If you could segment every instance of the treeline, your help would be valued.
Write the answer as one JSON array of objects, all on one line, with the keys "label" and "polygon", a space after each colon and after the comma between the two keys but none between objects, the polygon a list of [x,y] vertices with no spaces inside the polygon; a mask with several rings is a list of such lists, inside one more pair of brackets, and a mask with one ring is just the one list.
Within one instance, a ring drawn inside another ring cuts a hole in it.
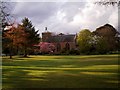
[{"label": "treeline", "polygon": [[45,55],[43,54],[58,55],[84,55],[88,54],[86,55],[95,54],[106,54],[119,53],[120,49],[120,36],[119,36],[120,34],[113,26],[109,24],[105,24],[105,25],[100,27],[95,30],[96,31],[91,32],[91,30],[87,29],[80,30],[80,31],[76,36],[75,43],[76,41],[76,48],[70,49],[72,50],[64,48],[59,52],[55,53],[51,53],[48,51],[54,51],[55,47],[56,48],[53,43],[42,43],[40,46],[40,48],[38,52],[40,51],[42,52],[37,54],[41,55],[41,54]]},{"label": "treeline", "polygon": [[120,49],[120,38],[119,36],[120,34],[113,26],[109,24],[105,24],[105,25],[98,28],[95,31],[91,32],[90,30],[86,29],[82,30],[78,33],[77,40],[78,49],[77,52],[79,52],[81,54],[101,54],[114,53],[118,53]]},{"label": "treeline", "polygon": [[[96,31],[91,32],[91,30],[87,29],[80,30],[76,37],[76,48],[71,50],[63,50],[58,54],[65,55],[72,55],[89,54],[100,54],[115,53],[119,53],[120,47],[120,36],[119,38],[120,33],[111,25],[110,24],[106,24],[106,25],[100,27],[95,30]],[[6,53],[5,54],[10,56],[11,59],[12,57],[12,55],[22,55],[23,57],[27,57],[28,54],[36,54],[35,50],[34,45],[37,45],[41,40],[38,33],[38,30],[36,31],[34,26],[33,26],[31,21],[27,18],[25,18],[22,20],[22,24],[18,24],[16,27],[14,24],[9,26],[12,26],[6,30],[3,31],[2,49],[2,53]],[[47,48],[44,48],[44,50],[47,50]],[[54,53],[49,53],[52,54],[56,54]],[[51,47],[51,48],[55,49],[52,47]],[[40,50],[39,48],[38,50]]]}]

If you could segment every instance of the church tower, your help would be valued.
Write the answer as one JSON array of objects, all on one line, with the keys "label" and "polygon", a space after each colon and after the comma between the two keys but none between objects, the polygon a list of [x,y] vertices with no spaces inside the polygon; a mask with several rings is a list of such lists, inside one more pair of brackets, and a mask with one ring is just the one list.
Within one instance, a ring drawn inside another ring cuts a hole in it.
[{"label": "church tower", "polygon": [[45,27],[45,32],[42,33],[42,42],[46,42],[48,38],[52,36],[52,33],[48,31],[47,32],[47,27]]}]

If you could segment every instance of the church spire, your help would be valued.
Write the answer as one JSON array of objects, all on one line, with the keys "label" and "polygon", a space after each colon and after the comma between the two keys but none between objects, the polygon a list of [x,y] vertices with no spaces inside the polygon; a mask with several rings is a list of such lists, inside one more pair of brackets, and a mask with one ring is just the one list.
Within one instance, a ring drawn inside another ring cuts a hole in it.
[{"label": "church spire", "polygon": [[45,32],[47,32],[47,27],[45,27]]}]

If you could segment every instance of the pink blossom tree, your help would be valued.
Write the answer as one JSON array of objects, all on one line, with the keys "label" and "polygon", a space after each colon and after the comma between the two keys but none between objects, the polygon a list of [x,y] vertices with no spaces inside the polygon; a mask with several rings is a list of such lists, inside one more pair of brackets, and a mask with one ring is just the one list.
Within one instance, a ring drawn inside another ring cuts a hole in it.
[{"label": "pink blossom tree", "polygon": [[40,51],[43,53],[54,53],[55,51],[55,45],[51,43],[43,42],[42,42],[38,45],[40,45]]}]

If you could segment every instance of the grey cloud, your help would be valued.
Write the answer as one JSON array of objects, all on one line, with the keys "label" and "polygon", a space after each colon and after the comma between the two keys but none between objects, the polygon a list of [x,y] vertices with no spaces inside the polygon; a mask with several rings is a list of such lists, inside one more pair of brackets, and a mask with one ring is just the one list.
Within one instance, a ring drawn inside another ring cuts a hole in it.
[{"label": "grey cloud", "polygon": [[80,12],[81,12],[82,8],[84,8],[86,3],[84,2],[68,2],[66,3],[62,6],[61,11],[66,13],[66,16],[64,18],[69,22],[73,21],[74,16]]},{"label": "grey cloud", "polygon": [[[76,33],[80,31],[82,29],[87,28],[91,30],[95,30],[95,28],[96,28],[107,23],[110,23],[110,25],[114,19],[114,22],[115,22],[114,18],[111,18],[111,20],[108,19],[110,18],[108,17],[113,17],[115,13],[116,14],[115,10],[108,7],[109,8],[105,8],[99,7],[99,6],[95,8],[90,6],[90,8],[87,2],[27,2],[19,3],[21,2],[17,3],[12,12],[15,16],[16,16],[18,21],[19,21],[25,17],[28,17],[32,22],[35,27],[40,30],[40,32],[44,31],[44,27],[46,27],[47,26],[50,31],[55,32],[72,33]],[[61,15],[57,16],[58,11],[59,12],[63,13],[66,15],[61,18]],[[81,18],[77,18],[77,20],[74,20],[75,16],[79,16]],[[111,13],[113,13],[113,15],[111,16]],[[115,23],[112,24],[115,25]]]},{"label": "grey cloud", "polygon": [[22,3],[18,2],[20,3],[16,4],[16,8],[18,4],[19,5],[21,5],[20,9],[19,7],[14,9],[13,13],[16,14],[17,14],[18,19],[20,17],[25,17],[26,16],[30,18],[39,23],[41,23],[45,20],[48,19],[52,14],[53,16],[58,9],[60,7],[56,4],[58,3],[52,2],[26,2]]}]

